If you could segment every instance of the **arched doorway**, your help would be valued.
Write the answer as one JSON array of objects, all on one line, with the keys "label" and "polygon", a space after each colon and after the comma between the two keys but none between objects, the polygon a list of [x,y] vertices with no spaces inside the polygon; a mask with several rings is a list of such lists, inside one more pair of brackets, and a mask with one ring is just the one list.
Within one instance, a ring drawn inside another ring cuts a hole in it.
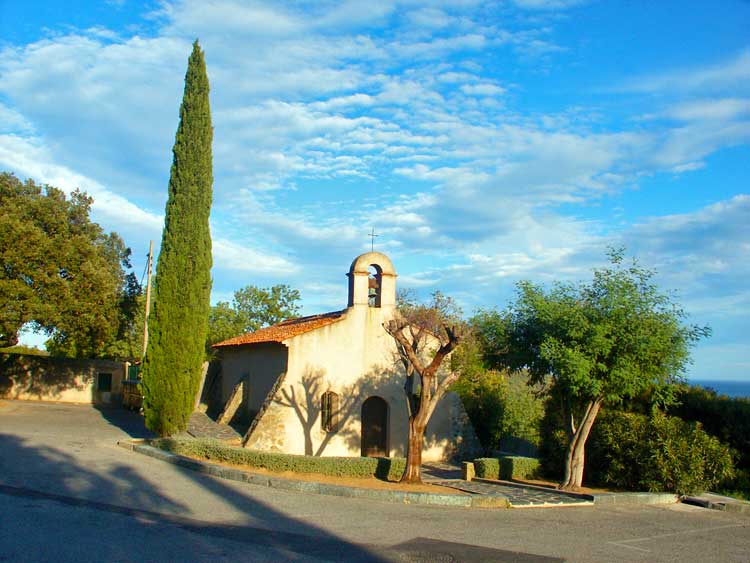
[{"label": "arched doorway", "polygon": [[387,457],[388,453],[388,403],[383,399],[376,396],[372,396],[365,400],[362,406],[361,418],[362,422],[361,453],[362,457]]}]

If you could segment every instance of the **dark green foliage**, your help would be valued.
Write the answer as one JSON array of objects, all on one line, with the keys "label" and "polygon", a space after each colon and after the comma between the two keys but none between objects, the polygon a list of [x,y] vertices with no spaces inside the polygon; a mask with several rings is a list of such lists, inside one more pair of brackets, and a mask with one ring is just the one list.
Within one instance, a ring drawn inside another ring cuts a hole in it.
[{"label": "dark green foliage", "polygon": [[724,492],[743,498],[750,498],[750,398],[732,398],[698,386],[684,386],[680,387],[676,394],[676,403],[668,407],[668,413],[676,415],[685,420],[700,422],[707,433],[718,438],[738,452],[736,477],[722,484]]},{"label": "dark green foliage", "polygon": [[539,460],[535,458],[519,456],[502,456],[498,458],[480,458],[474,460],[476,476],[481,478],[510,480],[513,479],[531,479],[535,478],[539,475],[540,467]]},{"label": "dark green foliage", "polygon": [[465,356],[471,353],[472,343],[465,343],[466,348],[459,348],[454,355],[452,366],[461,370],[462,376],[452,389],[460,396],[479,439],[486,450],[500,450],[521,453],[518,449],[533,449],[539,442],[539,428],[541,419],[544,413],[544,400],[538,397],[539,387],[527,385],[528,378],[524,372],[509,373],[485,369],[479,365],[472,368]]},{"label": "dark green foliage", "polygon": [[20,345],[10,347],[0,348],[0,354],[11,354],[33,356],[50,356],[49,352],[38,348]]},{"label": "dark green foliage", "polygon": [[478,458],[473,461],[475,469],[476,477],[496,480],[500,478],[500,462],[498,458]]},{"label": "dark green foliage", "polygon": [[650,416],[635,413],[605,412],[591,435],[586,470],[590,482],[630,490],[666,491],[681,494],[690,494],[714,488],[734,476],[732,450],[705,432],[699,423],[690,423],[654,410]]},{"label": "dark green foliage", "polygon": [[518,456],[504,456],[500,458],[500,473],[501,479],[532,479],[538,476],[540,468],[540,464],[537,458]]},{"label": "dark green foliage", "polygon": [[93,199],[76,189],[68,199],[62,190],[49,186],[38,186],[31,179],[23,183],[11,174],[1,173],[0,178],[0,308],[0,347],[16,344],[19,330],[27,323],[51,337],[46,346],[54,355],[74,357],[111,357],[109,348],[133,320],[132,306],[140,290],[134,275],[128,274],[130,251],[116,233],[106,233],[88,217]]},{"label": "dark green foliage", "polygon": [[209,101],[209,86],[203,54],[196,40],[189,60],[179,123],[174,146],[164,227],[157,265],[153,307],[149,320],[149,340],[142,373],[142,385],[146,426],[163,437],[184,430],[193,407],[204,358],[210,303],[211,278],[210,271],[212,263],[209,219],[212,197],[212,130]]},{"label": "dark green foliage", "polygon": [[719,395],[713,390],[708,390],[698,386],[686,386],[680,386],[676,394],[676,403],[668,408],[668,412],[685,420],[701,422],[706,431],[738,451],[740,455],[738,462],[739,467],[750,470],[750,399],[744,398],[731,398],[725,395]]},{"label": "dark green foliage", "polygon": [[209,327],[207,343],[208,349],[212,344],[298,316],[300,311],[299,301],[300,297],[299,291],[285,284],[278,284],[268,288],[262,288],[252,285],[247,286],[235,292],[232,303],[222,301],[211,307],[209,319]]},{"label": "dark green foliage", "polygon": [[398,480],[405,468],[405,460],[401,458],[335,457],[320,457],[264,452],[229,446],[217,440],[202,439],[198,440],[188,439],[161,439],[152,441],[151,445],[179,455],[194,457],[206,460],[265,469],[274,472],[283,472],[310,473],[342,477],[376,478],[393,481]]},{"label": "dark green foliage", "polygon": [[[569,439],[564,427],[562,412],[554,397],[549,397],[545,403],[544,414],[540,424],[540,439],[538,453],[541,464],[541,474],[550,479],[560,479],[564,472],[566,457],[566,449]],[[590,456],[587,456],[587,462],[590,462]]]}]

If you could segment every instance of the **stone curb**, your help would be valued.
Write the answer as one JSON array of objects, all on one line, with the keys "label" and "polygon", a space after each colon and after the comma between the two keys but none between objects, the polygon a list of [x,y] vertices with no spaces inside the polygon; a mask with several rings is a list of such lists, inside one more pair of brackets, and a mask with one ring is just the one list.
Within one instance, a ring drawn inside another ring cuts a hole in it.
[{"label": "stone curb", "polygon": [[[629,504],[627,505],[638,504],[644,505],[661,504],[672,504],[677,503],[680,499],[678,495],[667,493],[635,492],[607,493],[597,493],[591,494],[554,490],[555,493],[589,501],[596,505]],[[493,480],[481,478],[476,478],[473,480],[494,484],[550,492],[549,488],[531,484],[524,484],[503,480]]]},{"label": "stone curb", "polygon": [[389,491],[329,484],[272,477],[192,459],[165,451],[145,444],[126,441],[120,441],[116,444],[122,448],[201,473],[225,479],[283,490],[352,498],[359,498],[403,504],[446,506],[472,508],[510,508],[510,503],[505,495],[447,495],[436,493]]},{"label": "stone curb", "polygon": [[742,514],[746,516],[750,516],[750,502],[747,502],[739,500],[715,501],[698,496],[692,496],[688,495],[681,498],[683,503],[701,507],[709,509]]}]

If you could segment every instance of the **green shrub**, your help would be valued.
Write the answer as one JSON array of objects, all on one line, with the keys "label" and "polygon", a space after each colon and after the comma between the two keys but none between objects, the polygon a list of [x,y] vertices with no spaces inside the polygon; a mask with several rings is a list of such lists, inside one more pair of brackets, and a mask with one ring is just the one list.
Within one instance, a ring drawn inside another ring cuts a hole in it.
[{"label": "green shrub", "polygon": [[479,458],[474,460],[475,473],[477,477],[488,479],[499,479],[500,473],[500,460],[496,458]]},{"label": "green shrub", "polygon": [[505,456],[500,458],[500,479],[531,479],[537,477],[539,473],[540,465],[539,460],[536,458],[517,456]]},{"label": "green shrub", "polygon": [[313,473],[332,476],[369,478],[374,476],[381,479],[396,480],[400,478],[405,468],[405,460],[401,458],[326,457],[320,457],[256,451],[238,447],[229,446],[217,440],[201,439],[165,439],[151,440],[150,445],[176,454],[237,465],[244,465],[279,472]]},{"label": "green shrub", "polygon": [[640,414],[614,411],[603,411],[597,419],[587,442],[586,447],[585,476],[588,481],[627,490],[642,490],[645,469],[651,465],[651,457],[653,453],[650,446],[648,417]]},{"label": "green shrub", "polygon": [[701,492],[734,477],[733,458],[731,450],[717,439],[703,431],[701,423],[689,423],[677,417],[671,417],[655,411],[650,420],[652,432],[650,436],[653,450],[653,466],[648,479],[643,483],[651,490],[664,489],[682,494]]},{"label": "green shrub", "polygon": [[539,459],[519,456],[502,456],[498,458],[479,458],[474,460],[475,472],[477,477],[489,479],[527,479],[537,477],[540,468]]},{"label": "green shrub", "polygon": [[701,422],[705,431],[714,436],[739,452],[738,467],[745,470],[750,470],[750,398],[732,398],[698,386],[684,386],[680,387],[676,394],[677,403],[668,408],[668,414],[678,416],[684,420]]},{"label": "green shrub", "polygon": [[689,494],[706,490],[721,484],[734,475],[732,450],[717,439],[704,431],[699,423],[690,423],[655,410],[650,417],[641,414],[614,412],[603,414],[597,421],[589,439],[586,463],[586,474],[591,482],[632,490],[668,491],[680,494]]},{"label": "green shrub", "polygon": [[461,379],[452,388],[461,398],[480,442],[488,450],[504,450],[517,444],[522,449],[534,449],[539,442],[539,429],[540,421],[544,413],[543,400],[537,397],[535,388],[528,385],[528,376],[522,372],[509,373],[483,369],[472,365],[471,369],[465,368]]},{"label": "green shrub", "polygon": [[[596,420],[586,444],[584,479],[586,483],[628,490],[668,491],[680,494],[689,494],[720,486],[731,487],[734,470],[733,452],[729,447],[704,431],[701,423],[692,423],[656,410],[649,416],[637,413],[603,410]],[[555,409],[549,409],[542,426],[542,442],[540,448],[540,458],[545,476],[557,479],[563,475],[568,438],[562,428],[562,421]]]}]

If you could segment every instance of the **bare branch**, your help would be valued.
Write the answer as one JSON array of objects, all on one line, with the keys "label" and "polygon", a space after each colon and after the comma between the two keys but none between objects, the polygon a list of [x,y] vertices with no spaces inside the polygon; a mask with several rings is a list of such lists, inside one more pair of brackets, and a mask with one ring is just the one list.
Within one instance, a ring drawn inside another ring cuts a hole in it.
[{"label": "bare branch", "polygon": [[400,346],[400,352],[406,355],[406,357],[420,376],[424,373],[425,368],[417,354],[411,346],[409,341],[403,333],[405,326],[399,326],[398,321],[391,321],[383,325],[385,329],[397,342]]}]

